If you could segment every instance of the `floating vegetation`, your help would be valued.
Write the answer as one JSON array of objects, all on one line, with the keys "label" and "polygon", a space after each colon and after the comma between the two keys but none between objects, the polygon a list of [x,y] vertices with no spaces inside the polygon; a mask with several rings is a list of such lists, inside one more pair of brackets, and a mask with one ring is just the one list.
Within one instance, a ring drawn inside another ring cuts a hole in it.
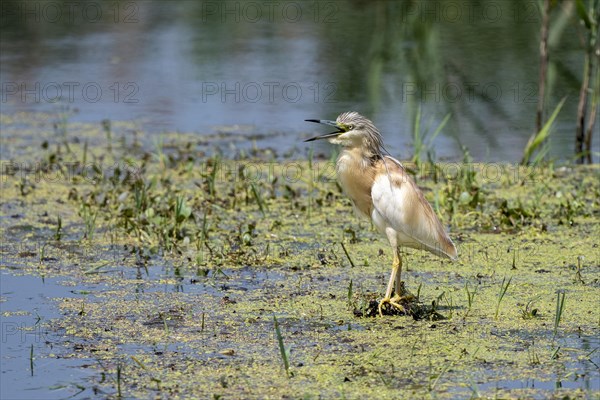
[{"label": "floating vegetation", "polygon": [[[3,273],[66,277],[71,284],[56,301],[60,317],[49,320],[38,317],[38,325],[50,338],[22,352],[36,378],[47,364],[79,359],[86,363],[86,378],[68,384],[84,397],[199,397],[206,398],[302,397],[463,398],[471,397],[592,397],[598,388],[599,312],[594,302],[600,282],[597,239],[599,235],[600,189],[597,166],[474,164],[466,150],[463,162],[408,165],[459,247],[459,260],[451,263],[418,251],[403,250],[406,289],[401,301],[406,313],[385,306],[383,318],[377,312],[392,262],[385,240],[366,221],[356,218],[335,180],[335,169],[329,157],[294,161],[278,159],[257,149],[253,158],[235,159],[198,150],[195,136],[165,135],[157,145],[145,148],[118,121],[109,125],[75,126],[63,121],[46,144],[5,163],[2,182]],[[107,152],[106,137],[121,143]],[[69,137],[76,127],[81,137],[77,142]],[[535,380],[535,386],[522,379],[524,375]]]}]

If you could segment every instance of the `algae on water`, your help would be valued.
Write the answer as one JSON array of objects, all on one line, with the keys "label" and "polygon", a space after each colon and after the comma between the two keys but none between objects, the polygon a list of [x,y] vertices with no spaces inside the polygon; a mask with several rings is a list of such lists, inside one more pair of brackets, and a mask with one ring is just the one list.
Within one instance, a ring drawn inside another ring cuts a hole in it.
[{"label": "algae on water", "polygon": [[[57,362],[64,357],[90,360],[91,378],[71,383],[85,388],[83,393],[133,397],[264,397],[431,398],[484,397],[511,398],[591,398],[599,393],[600,275],[600,190],[598,166],[543,165],[534,168],[509,164],[447,163],[408,166],[459,247],[459,261],[452,263],[423,252],[404,250],[406,289],[441,318],[416,318],[405,316],[366,317],[353,312],[384,292],[391,265],[391,250],[366,220],[357,219],[335,180],[335,171],[329,159],[283,160],[258,152],[251,158],[225,157],[201,150],[194,136],[167,135],[159,146],[145,146],[127,135],[129,127],[111,123],[111,137],[120,143],[107,152],[101,125],[76,125],[78,136],[42,137],[38,146],[26,145],[14,136],[14,152],[2,160],[2,268],[19,275],[66,276],[92,289],[81,298],[55,298],[63,317],[42,322],[45,328],[62,336],[60,343],[48,343],[48,354],[36,354],[36,361]],[[283,368],[282,347],[288,363]],[[560,314],[556,301],[562,295]]]}]

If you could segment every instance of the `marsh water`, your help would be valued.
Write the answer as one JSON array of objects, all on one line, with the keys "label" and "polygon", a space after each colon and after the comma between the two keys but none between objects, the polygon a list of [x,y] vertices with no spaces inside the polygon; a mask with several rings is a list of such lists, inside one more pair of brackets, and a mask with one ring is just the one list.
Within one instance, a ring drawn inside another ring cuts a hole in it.
[{"label": "marsh water", "polygon": [[[222,161],[209,150],[224,154],[225,170],[243,173],[244,161],[233,164],[226,154],[240,155],[239,149],[257,149],[255,167],[286,168],[290,159],[301,173],[313,172],[306,160],[310,148],[301,141],[318,130],[306,118],[332,119],[342,111],[355,109],[372,118],[383,132],[389,152],[402,158],[411,156],[415,115],[422,114],[421,131],[432,133],[448,114],[450,118],[429,149],[433,159],[462,159],[465,149],[479,161],[517,162],[534,127],[537,100],[540,16],[537,1],[284,1],[280,2],[204,1],[45,2],[4,0],[1,4],[0,44],[2,200],[0,204],[1,256],[0,282],[2,398],[62,398],[119,397],[122,382],[126,396],[180,395],[248,397],[281,388],[273,397],[306,392],[306,397],[381,394],[450,398],[481,394],[543,397],[563,394],[590,399],[600,392],[597,294],[600,276],[597,168],[555,170],[550,166],[515,175],[505,172],[520,167],[498,163],[499,179],[457,192],[461,200],[452,198],[454,180],[424,180],[429,194],[465,255],[452,267],[413,253],[407,280],[428,302],[444,300],[445,322],[412,321],[410,317],[370,319],[353,316],[351,294],[383,289],[389,271],[386,242],[354,217],[332,180],[318,178],[248,182],[222,175],[209,191],[210,170]],[[552,31],[547,113],[566,95],[567,99],[550,139],[550,158],[572,159],[575,117],[583,57],[576,24],[561,18]],[[97,165],[139,165],[155,204],[137,216],[149,244],[123,228],[124,211],[106,206],[130,202],[136,189],[124,181],[109,184],[114,175],[96,180],[77,172],[66,178],[52,169],[86,160]],[[162,221],[171,221],[175,194],[192,205],[194,216],[181,222],[191,238],[177,237],[177,251],[141,256],[156,244],[158,212],[167,213]],[[298,376],[289,381],[281,365],[271,323],[277,315]],[[565,316],[552,327],[557,293],[568,292]],[[201,257],[193,250],[195,241],[209,233],[213,250]],[[501,310],[496,291],[514,273],[515,278]],[[331,152],[327,144],[316,144],[316,159]],[[465,204],[472,192],[481,193],[482,204]],[[488,249],[502,249],[489,259]],[[249,366],[241,375],[235,365]],[[573,15],[568,2],[564,14]]]},{"label": "marsh water", "polygon": [[[445,183],[421,176],[420,183],[449,226],[462,257],[450,264],[421,252],[406,252],[404,281],[441,319],[401,316],[366,317],[370,301],[380,296],[389,274],[389,247],[369,225],[353,216],[350,205],[328,175],[331,165],[325,159],[290,163],[256,159],[234,160],[188,156],[190,136],[178,135],[166,150],[132,148],[107,150],[105,163],[125,165],[126,159],[144,163],[135,176],[123,172],[89,176],[84,169],[69,175],[47,174],[45,160],[61,157],[65,167],[108,146],[106,142],[87,150],[87,139],[102,132],[93,124],[74,124],[66,137],[43,148],[14,144],[25,153],[18,160],[38,160],[39,164],[16,161],[0,182],[2,190],[0,304],[2,316],[2,398],[61,398],[177,396],[224,396],[252,398],[274,391],[274,398],[301,391],[306,397],[365,396],[462,398],[472,396],[547,398],[550,394],[592,399],[600,391],[598,367],[600,363],[597,298],[600,281],[597,166],[519,168],[509,164],[497,164],[503,178],[490,181],[482,165],[472,165],[475,181],[456,191],[457,179],[439,176]],[[275,316],[292,366],[284,370],[273,326]],[[244,171],[271,170],[253,179]],[[14,130],[23,125],[17,117],[9,121]],[[457,198],[478,198],[476,206]],[[498,288],[506,288],[506,296],[498,296]],[[302,175],[291,179],[290,168]],[[561,294],[567,305],[558,309]]]},{"label": "marsh water", "polygon": [[[318,129],[302,121],[308,118],[334,119],[341,111],[356,110],[372,118],[384,134],[389,150],[399,157],[409,157],[415,116],[420,105],[424,125],[432,132],[448,113],[452,116],[435,143],[435,155],[459,159],[465,145],[477,161],[518,161],[534,128],[538,91],[540,13],[537,1],[374,1],[286,1],[271,3],[236,1],[136,1],[108,3],[89,1],[74,2],[8,1],[2,2],[1,49],[2,112],[42,111],[57,114],[67,109],[74,113],[70,120],[100,123],[101,119],[136,121],[138,129],[156,133],[178,131],[197,133],[199,140],[209,133],[227,133],[243,138],[238,146],[270,146],[280,153],[305,154],[301,140]],[[570,17],[556,19],[551,32],[547,116],[564,96],[568,97],[551,137],[551,157],[571,160],[574,147],[575,115],[583,65],[582,46],[572,3],[567,2],[552,12]],[[593,140],[596,151],[600,142],[597,134]]]},{"label": "marsh water", "polygon": [[[17,276],[3,272],[0,278],[0,295],[2,299],[2,385],[0,394],[2,399],[46,399],[87,398],[106,394],[97,388],[102,382],[97,380],[95,368],[104,367],[96,357],[82,357],[75,354],[83,347],[77,338],[62,331],[57,332],[48,327],[49,322],[61,316],[56,306],[58,300],[73,299],[77,301],[101,301],[101,296],[95,300],[95,294],[109,289],[106,285],[77,283],[68,278],[46,278],[29,275]],[[580,349],[591,356],[563,364],[543,378],[533,374],[519,378],[507,378],[492,365],[485,371],[485,375],[496,376],[494,381],[479,385],[479,391],[488,392],[533,391],[530,393],[549,393],[561,390],[582,390],[588,394],[600,392],[600,376],[597,369],[600,364],[600,337],[573,335],[560,341],[565,348]],[[130,275],[126,278],[143,278],[147,283],[140,292],[188,293],[192,296],[218,295],[218,291],[210,284],[189,281],[189,277],[166,283],[173,276],[172,272],[158,266],[145,271],[116,269],[111,272]],[[246,269],[226,272],[238,278],[238,283],[222,279],[223,284],[232,285],[230,291],[250,291],[270,286],[278,286],[284,277],[276,272]],[[368,329],[368,324],[358,322],[341,326],[333,325],[327,329],[344,331]],[[139,346],[135,344],[122,344],[119,351],[128,354],[139,353]],[[226,358],[223,351],[214,350],[203,355],[207,362],[215,358]],[[161,347],[161,352],[182,350],[174,343]],[[465,397],[458,384],[454,390],[450,389],[450,396]],[[166,322],[160,318],[155,318],[144,324],[161,326]],[[227,337],[227,333],[220,332],[215,334]],[[103,340],[97,337],[93,342],[98,343]],[[176,322],[170,328],[178,328]]]}]

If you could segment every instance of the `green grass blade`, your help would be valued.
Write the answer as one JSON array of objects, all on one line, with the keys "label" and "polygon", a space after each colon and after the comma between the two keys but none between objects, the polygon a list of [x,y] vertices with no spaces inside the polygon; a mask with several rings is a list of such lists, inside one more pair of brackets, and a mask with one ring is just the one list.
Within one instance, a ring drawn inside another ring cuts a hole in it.
[{"label": "green grass blade", "polygon": [[433,144],[432,143],[442,130],[448,122],[452,114],[448,113],[447,113],[443,120],[442,120],[433,133],[429,141],[429,145]]},{"label": "green grass blade", "polygon": [[273,316],[274,321],[274,325],[277,339],[281,357],[283,361],[287,377],[289,378],[290,377],[289,366],[289,362],[287,352],[284,345],[283,340],[279,326],[278,322],[275,316]]},{"label": "green grass blade", "polygon": [[562,315],[564,311],[565,299],[565,292],[560,290],[557,294],[556,313],[555,312],[554,330],[553,334],[555,338],[557,333],[557,332],[561,319]]},{"label": "green grass blade", "polygon": [[546,122],[540,131],[531,137],[528,142],[525,148],[521,164],[529,164],[531,158],[533,154],[542,144],[549,136],[553,125],[556,118],[563,106],[566,99],[565,96],[559,103],[554,110],[551,116]]},{"label": "green grass blade", "polygon": [[583,0],[576,0],[575,2],[577,13],[579,17],[584,23],[587,29],[591,29],[593,24],[591,19],[584,4]]},{"label": "green grass blade", "polygon": [[343,242],[340,242],[340,243],[345,254],[350,263],[353,268],[355,267],[355,265],[348,252]]}]

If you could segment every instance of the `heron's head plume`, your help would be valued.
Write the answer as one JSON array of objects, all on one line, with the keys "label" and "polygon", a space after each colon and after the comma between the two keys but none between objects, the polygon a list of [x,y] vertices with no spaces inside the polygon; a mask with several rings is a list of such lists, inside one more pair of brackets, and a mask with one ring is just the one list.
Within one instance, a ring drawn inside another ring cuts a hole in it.
[{"label": "heron's head plume", "polygon": [[337,130],[331,133],[307,139],[306,141],[310,141],[322,139],[328,139],[331,143],[341,145],[349,148],[356,147],[360,147],[369,155],[380,155],[383,147],[383,143],[381,135],[371,120],[354,111],[350,112],[344,112],[337,117],[336,121],[318,120],[306,120],[306,121],[319,123],[334,126]]}]

